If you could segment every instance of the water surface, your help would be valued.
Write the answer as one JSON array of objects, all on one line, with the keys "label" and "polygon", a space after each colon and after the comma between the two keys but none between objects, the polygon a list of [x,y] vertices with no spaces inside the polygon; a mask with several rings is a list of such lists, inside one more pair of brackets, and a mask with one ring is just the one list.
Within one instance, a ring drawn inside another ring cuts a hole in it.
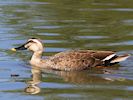
[{"label": "water surface", "polygon": [[133,96],[133,59],[132,55],[129,59],[115,66],[108,69],[96,69],[80,72],[73,72],[51,71],[44,70],[32,69],[28,62],[32,54],[27,51],[19,52],[14,53],[8,49],[15,47],[23,43],[28,39],[34,37],[42,39],[44,44],[45,48],[43,56],[49,56],[61,51],[77,49],[86,49],[107,50],[111,50],[116,51],[120,54],[128,53],[133,54],[132,46],[133,44],[133,2],[132,0],[90,0],[29,0],[0,0],[0,66],[0,98],[3,100],[8,100],[12,97],[12,100],[16,100],[20,99],[24,100],[50,100],[54,99],[61,100],[82,100],[80,99],[87,100],[89,99],[94,100],[132,100]]}]

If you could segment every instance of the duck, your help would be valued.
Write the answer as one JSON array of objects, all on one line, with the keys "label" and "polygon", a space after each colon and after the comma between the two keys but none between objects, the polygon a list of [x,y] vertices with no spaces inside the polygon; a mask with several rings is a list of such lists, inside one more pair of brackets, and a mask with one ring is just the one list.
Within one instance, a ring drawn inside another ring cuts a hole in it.
[{"label": "duck", "polygon": [[44,50],[43,42],[40,39],[36,38],[31,38],[22,45],[18,47],[10,49],[13,51],[24,50],[26,50],[27,49],[33,52],[33,54],[31,58],[30,63],[31,65],[40,68],[50,69],[54,70],[67,71],[78,71],[85,70],[99,66],[104,66],[108,67],[116,64],[127,59],[130,55],[130,54],[117,55],[116,52],[112,51],[108,51],[90,50],[71,50],[60,52],[54,55],[49,57],[46,59],[42,59],[42,55]]}]

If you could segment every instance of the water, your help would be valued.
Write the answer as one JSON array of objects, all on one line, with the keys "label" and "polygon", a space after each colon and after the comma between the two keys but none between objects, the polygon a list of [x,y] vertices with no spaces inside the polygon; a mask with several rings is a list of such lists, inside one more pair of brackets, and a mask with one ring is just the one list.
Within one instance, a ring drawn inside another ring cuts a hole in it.
[{"label": "water", "polygon": [[131,0],[89,0],[26,0],[0,0],[0,66],[0,96],[1,100],[10,100],[8,99],[17,100],[59,100],[101,100],[133,100],[133,59],[132,55],[129,59],[115,66],[108,69],[95,69],[87,71],[79,72],[71,72],[49,71],[44,70],[32,69],[28,62],[31,55],[28,51],[18,52],[15,53],[8,49],[17,46],[25,42],[29,38],[36,37],[42,39],[45,45],[45,49],[44,56],[49,56],[61,51],[69,50],[74,49],[88,49],[107,50],[111,50],[116,51],[120,54],[127,53],[133,54],[132,46],[133,44],[133,6],[132,8],[133,1]]}]

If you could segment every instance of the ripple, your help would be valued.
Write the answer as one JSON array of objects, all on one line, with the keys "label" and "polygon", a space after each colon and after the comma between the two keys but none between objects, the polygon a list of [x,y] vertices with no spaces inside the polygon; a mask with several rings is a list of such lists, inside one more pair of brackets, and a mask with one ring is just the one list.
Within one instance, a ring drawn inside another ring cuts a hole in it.
[{"label": "ripple", "polygon": [[73,88],[74,86],[70,84],[66,84],[56,83],[47,82],[43,82],[42,84],[41,82],[41,85],[46,87],[47,88],[56,88],[61,89],[68,88],[66,89],[70,88]]},{"label": "ripple", "polygon": [[[6,92],[1,92],[1,96],[2,94],[1,99],[2,100],[8,100],[12,98],[12,100],[16,100],[20,99],[21,100],[22,97],[23,99],[24,100],[44,100],[45,97],[37,96],[28,95],[24,95],[24,93],[22,93],[22,94],[17,92],[17,93],[12,92],[11,94],[11,91],[4,91]],[[18,91],[20,90],[15,90]],[[16,96],[17,94],[17,98]]]},{"label": "ripple", "polygon": [[86,47],[90,46],[88,47],[98,46],[102,47],[103,46],[121,46],[128,45],[126,46],[130,45],[128,46],[133,45],[133,41],[124,41],[126,42],[122,42],[112,43],[94,43],[86,44],[85,47]]},{"label": "ripple", "polygon": [[61,34],[57,33],[38,33],[36,34],[41,35],[52,36],[59,36]]},{"label": "ripple", "polygon": [[74,94],[70,93],[72,94],[67,93],[69,94],[61,93],[63,94],[59,94],[58,96],[63,97],[68,97],[75,98],[79,98],[83,96],[79,94]]},{"label": "ripple", "polygon": [[124,42],[112,43],[111,43],[107,45],[112,46],[123,45],[133,45],[133,41],[124,41]]},{"label": "ripple", "polygon": [[[1,83],[0,87],[1,89],[1,91],[10,90],[19,89],[24,88],[24,83],[18,82],[8,82],[4,83]],[[17,84],[17,88],[16,86]]]},{"label": "ripple", "polygon": [[1,6],[12,5],[43,5],[46,4],[44,5],[48,4],[52,4],[48,2],[22,2],[18,1],[20,2],[14,1],[1,1],[0,4]]},{"label": "ripple", "polygon": [[36,26],[32,28],[39,29],[55,29],[62,28],[62,26]]},{"label": "ripple", "polygon": [[77,20],[73,19],[75,20],[47,20],[50,22],[58,22],[71,23],[77,23],[78,22],[79,23],[86,22],[86,20]]},{"label": "ripple", "polygon": [[133,8],[80,8],[79,11],[115,11],[128,12],[126,11],[131,12],[133,11]]},{"label": "ripple", "polygon": [[128,86],[126,89],[130,91],[133,91],[133,86]]},{"label": "ripple", "polygon": [[75,39],[99,39],[108,38],[108,36],[76,36]]},{"label": "ripple", "polygon": [[121,21],[126,25],[130,25],[133,26],[133,19],[127,19],[129,20],[125,20]]},{"label": "ripple", "polygon": [[62,48],[52,47],[48,47],[44,50],[47,52],[59,52],[69,50],[68,48]]},{"label": "ripple", "polygon": [[[0,41],[1,43],[0,48],[6,49],[10,49],[11,48],[15,45],[17,44],[21,44],[25,42],[24,40],[10,40],[4,39],[6,40],[2,40]],[[5,44],[6,44],[6,45],[5,46]]]},{"label": "ripple", "polygon": [[4,34],[5,33],[1,34],[0,32],[0,38],[1,36],[0,40],[5,40],[9,39],[7,40],[15,38],[16,37],[21,36],[18,34],[6,34],[8,33]]},{"label": "ripple", "polygon": [[92,5],[103,5],[101,6],[105,5],[110,6],[114,6],[115,5],[116,6],[118,4],[114,3],[92,3]]},{"label": "ripple", "polygon": [[43,43],[63,43],[67,41],[61,40],[44,40]]}]

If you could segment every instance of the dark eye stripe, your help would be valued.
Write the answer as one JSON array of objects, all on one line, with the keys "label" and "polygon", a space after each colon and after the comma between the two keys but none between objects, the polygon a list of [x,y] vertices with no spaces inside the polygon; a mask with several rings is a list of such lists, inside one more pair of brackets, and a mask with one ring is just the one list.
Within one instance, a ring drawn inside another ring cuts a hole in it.
[{"label": "dark eye stripe", "polygon": [[26,43],[26,44],[31,43],[35,43],[35,42],[31,40]]}]

